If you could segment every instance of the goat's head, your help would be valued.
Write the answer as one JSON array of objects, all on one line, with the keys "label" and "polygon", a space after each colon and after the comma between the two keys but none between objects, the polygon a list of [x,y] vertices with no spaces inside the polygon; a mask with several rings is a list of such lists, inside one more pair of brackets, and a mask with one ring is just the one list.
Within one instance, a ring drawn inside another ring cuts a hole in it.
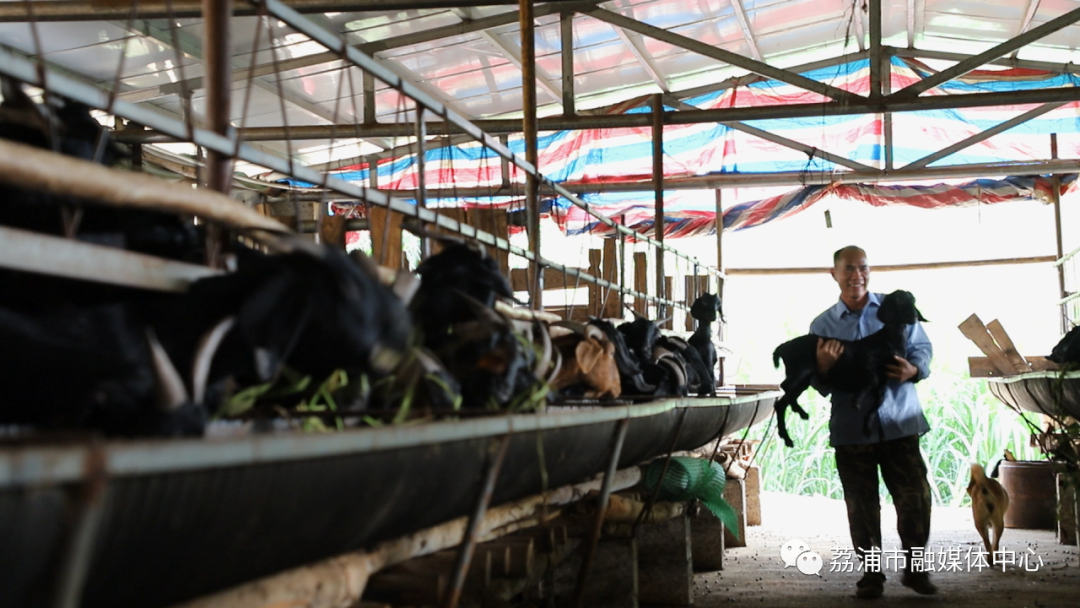
[{"label": "goat's head", "polygon": [[894,324],[912,324],[918,321],[927,322],[915,306],[915,298],[909,291],[898,290],[886,295],[883,299],[877,314],[879,320],[887,325]]},{"label": "goat's head", "polygon": [[623,335],[627,346],[638,360],[640,362],[650,360],[653,349],[660,336],[660,331],[658,325],[644,317],[637,315],[634,321],[620,325],[618,329]]},{"label": "goat's head", "polygon": [[717,294],[704,293],[695,300],[691,306],[690,313],[691,317],[702,322],[713,322],[718,318],[723,319],[721,301]]},{"label": "goat's head", "polygon": [[562,364],[552,383],[552,388],[556,390],[575,385],[585,386],[585,397],[609,397],[616,398],[622,393],[619,372],[616,362],[616,346],[604,334],[600,329],[592,325],[584,325],[580,332],[556,338],[553,342],[562,354]]}]

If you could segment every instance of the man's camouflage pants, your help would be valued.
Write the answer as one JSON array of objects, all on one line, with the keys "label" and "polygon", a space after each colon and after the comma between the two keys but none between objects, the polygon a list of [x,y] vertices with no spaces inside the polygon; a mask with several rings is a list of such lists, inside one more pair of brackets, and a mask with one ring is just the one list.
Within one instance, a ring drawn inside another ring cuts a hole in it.
[{"label": "man's camouflage pants", "polygon": [[926,465],[920,453],[918,435],[864,445],[836,446],[836,464],[844,492],[852,541],[857,553],[861,556],[872,547],[882,548],[878,469],[893,500],[897,512],[898,531],[902,546],[909,554],[912,547],[926,547],[929,537],[931,510],[931,497]]}]

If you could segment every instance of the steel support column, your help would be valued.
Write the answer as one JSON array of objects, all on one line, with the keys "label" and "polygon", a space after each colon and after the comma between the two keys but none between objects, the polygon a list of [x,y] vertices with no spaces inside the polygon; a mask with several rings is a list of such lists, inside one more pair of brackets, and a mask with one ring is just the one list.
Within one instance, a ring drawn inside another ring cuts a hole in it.
[{"label": "steel support column", "polygon": [[[665,229],[664,214],[664,189],[663,136],[664,117],[663,112],[664,108],[662,95],[656,93],[652,98],[652,165],[655,213],[654,226],[654,239],[663,246]],[[655,271],[657,296],[662,299],[666,299],[670,296],[665,291],[664,251],[662,246],[657,246],[656,251],[656,267]],[[662,319],[666,317],[666,308],[658,305],[657,318]]]},{"label": "steel support column", "polygon": [[[521,43],[522,92],[523,112],[522,129],[524,133],[526,162],[538,172],[538,167],[536,71],[535,58],[535,26],[533,0],[519,0]],[[541,309],[543,305],[543,268],[540,263],[541,244],[539,230],[539,182],[534,172],[526,173],[525,195],[526,215],[526,227],[530,251],[535,255],[530,265],[529,282],[530,306],[534,309]]]}]

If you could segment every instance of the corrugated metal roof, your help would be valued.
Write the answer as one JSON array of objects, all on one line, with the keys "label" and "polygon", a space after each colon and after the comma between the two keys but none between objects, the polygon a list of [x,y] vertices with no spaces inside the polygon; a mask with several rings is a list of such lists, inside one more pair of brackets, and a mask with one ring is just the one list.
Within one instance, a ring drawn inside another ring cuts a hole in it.
[{"label": "corrugated metal roof", "polygon": [[[519,30],[516,6],[501,6],[318,13],[307,16],[356,44],[393,43],[376,54],[383,63],[466,116],[476,119],[518,116],[522,108]],[[597,6],[746,57],[759,57],[772,66],[789,67],[860,51],[869,47],[869,4],[863,0],[614,0]],[[202,76],[202,22],[197,19],[138,19],[127,21],[0,23],[0,44],[33,55],[110,89],[115,81],[122,98],[141,100],[171,114],[180,114],[183,81]],[[238,74],[231,117],[237,126],[312,125],[353,122],[362,119],[362,74],[356,68],[347,69],[320,45],[273,18],[234,17],[232,33],[232,63]],[[577,111],[600,108],[652,93],[684,91],[716,85],[748,71],[579,13],[573,14],[574,90]],[[882,5],[882,45],[972,55],[1080,6],[1072,0],[883,0]],[[541,115],[562,114],[562,40],[558,5],[540,5],[536,22],[537,97]],[[1063,63],[1074,60],[1080,41],[1080,27],[1072,25],[1020,49],[1014,56],[1022,60]],[[349,154],[370,153],[396,144],[385,139],[328,153],[329,142],[306,142],[291,149],[303,162],[318,163]],[[381,122],[412,122],[412,103],[381,83],[376,86],[376,119]],[[462,24],[497,16],[508,17],[502,26],[462,32]],[[441,30],[435,40],[399,45],[400,37]],[[266,67],[249,93],[246,72],[253,65]],[[190,86],[195,113],[202,110],[203,89]],[[265,142],[263,146],[284,155],[290,148],[281,142]],[[276,73],[275,65],[289,69]]]}]

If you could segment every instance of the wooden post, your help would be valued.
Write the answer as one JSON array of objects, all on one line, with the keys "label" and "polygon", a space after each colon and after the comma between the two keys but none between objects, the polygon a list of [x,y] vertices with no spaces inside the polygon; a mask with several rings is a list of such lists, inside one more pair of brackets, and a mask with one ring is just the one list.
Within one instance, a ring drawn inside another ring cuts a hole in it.
[{"label": "wooden post", "polygon": [[[722,189],[715,190],[716,213],[716,236],[717,258],[716,267],[718,271],[723,272],[722,240],[723,224]],[[722,280],[718,290],[722,298]]]},{"label": "wooden post", "polygon": [[347,218],[343,215],[326,215],[321,218],[319,229],[320,242],[326,245],[345,251],[346,247],[346,226]]},{"label": "wooden post", "polygon": [[[648,265],[646,252],[636,252],[634,255],[634,290],[643,294],[649,294],[647,267]],[[634,311],[643,316],[647,315],[648,307],[648,303],[645,299],[635,298],[634,305]]]},{"label": "wooden post", "polygon": [[402,268],[404,257],[402,253],[401,214],[380,206],[368,203],[368,210],[369,224],[373,250],[373,256],[379,265],[395,269]]},{"label": "wooden post", "polygon": [[[602,295],[601,288],[597,285],[593,283],[588,283],[588,295],[589,299],[588,310],[588,314],[594,316],[601,316],[602,308]],[[589,258],[590,264],[588,273],[594,277],[600,277],[602,264],[602,251],[598,249],[589,249]]]},{"label": "wooden post", "polygon": [[[617,244],[614,239],[605,239],[602,260],[602,278],[612,283],[617,283],[618,279],[617,265],[618,261],[616,249]],[[606,318],[622,318],[622,293],[615,289],[605,288],[603,292],[603,299],[600,316]]]},{"label": "wooden post", "polygon": [[[484,231],[501,238],[508,239],[508,215],[503,209],[487,208],[457,209],[440,209],[439,214]],[[487,253],[496,260],[503,275],[509,277],[511,274],[509,266],[509,253],[504,250],[488,246]],[[437,242],[432,244],[432,252],[437,253],[443,249]],[[444,229],[431,227],[434,231],[450,233]],[[515,292],[520,289],[518,287],[514,287]],[[527,282],[525,288],[519,290],[527,290]]]},{"label": "wooden post", "polygon": [[[674,278],[670,276],[665,276],[663,284],[664,286],[664,297],[670,298],[673,293],[673,286]],[[661,327],[664,329],[673,329],[674,325],[674,319],[670,317]],[[665,317],[673,315],[675,311],[674,307],[664,306],[665,313]]]}]

